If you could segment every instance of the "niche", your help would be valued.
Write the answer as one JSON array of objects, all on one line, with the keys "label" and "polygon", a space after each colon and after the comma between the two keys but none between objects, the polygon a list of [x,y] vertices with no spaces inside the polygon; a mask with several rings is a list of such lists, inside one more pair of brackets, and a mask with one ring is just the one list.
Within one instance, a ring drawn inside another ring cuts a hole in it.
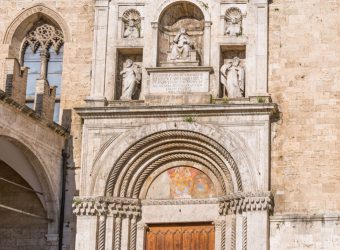
[{"label": "niche", "polygon": [[226,83],[226,79],[223,75],[224,72],[225,74],[225,69],[224,65],[231,64],[232,64],[235,58],[239,58],[239,64],[238,66],[241,70],[239,77],[239,81],[240,87],[243,91],[242,95],[236,97],[242,97],[246,96],[244,94],[246,90],[245,68],[246,64],[246,46],[244,45],[222,45],[220,48],[220,92],[219,96],[222,98],[228,97],[229,98],[235,98],[235,96],[232,96],[230,92],[229,94],[225,85]]},{"label": "niche", "polygon": [[[116,77],[116,81],[115,100],[127,100],[126,98],[122,98],[123,90],[123,76],[122,72],[126,66],[128,60],[130,59],[133,63],[133,67],[137,75],[137,80],[135,84],[135,86],[131,93],[131,100],[139,100],[140,95],[141,91],[141,86],[142,84],[141,79],[142,78],[138,76],[139,73],[141,77],[141,73],[142,71],[143,53],[143,49],[141,48],[119,48],[121,49],[117,49],[117,60]],[[140,78],[140,81],[138,81],[139,79]]]},{"label": "niche", "polygon": [[199,65],[202,61],[204,42],[203,36],[204,34],[204,16],[201,10],[194,4],[187,2],[179,2],[172,4],[167,8],[166,8],[160,16],[159,20],[158,47],[158,66],[163,62],[169,62],[169,54],[171,54],[174,39],[181,29],[182,28],[186,29],[186,34],[189,36],[191,44],[190,49],[190,57],[189,61],[197,61]]}]

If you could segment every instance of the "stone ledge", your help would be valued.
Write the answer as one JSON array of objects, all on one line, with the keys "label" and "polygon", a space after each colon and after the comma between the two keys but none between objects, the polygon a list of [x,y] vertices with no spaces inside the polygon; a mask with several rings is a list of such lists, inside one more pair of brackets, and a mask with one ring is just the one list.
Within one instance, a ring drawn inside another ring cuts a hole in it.
[{"label": "stone ledge", "polygon": [[326,221],[340,221],[340,213],[327,213],[323,214],[316,214],[312,215],[304,214],[289,214],[275,215],[270,217],[270,222],[301,222]]},{"label": "stone ledge", "polygon": [[74,108],[77,113],[83,118],[120,118],[124,117],[128,118],[133,117],[133,118],[142,117],[167,117],[171,116],[176,117],[187,117],[188,115],[195,116],[208,116],[242,115],[266,115],[273,116],[277,111],[277,105],[272,103],[249,103],[247,104],[217,104],[195,105],[177,105],[169,106],[155,105],[131,106],[109,107],[82,107]]}]

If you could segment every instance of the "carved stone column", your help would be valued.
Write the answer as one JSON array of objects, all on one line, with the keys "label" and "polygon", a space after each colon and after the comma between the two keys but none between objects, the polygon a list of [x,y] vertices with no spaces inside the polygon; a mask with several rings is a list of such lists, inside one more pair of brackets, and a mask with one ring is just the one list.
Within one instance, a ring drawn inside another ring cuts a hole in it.
[{"label": "carved stone column", "polygon": [[269,250],[269,213],[273,208],[273,198],[270,192],[259,192],[257,193],[239,193],[228,196],[220,200],[220,214],[231,216],[231,220],[230,239],[230,249],[234,250],[237,249],[248,250],[248,242],[251,242],[251,249],[265,250]]},{"label": "carved stone column", "polygon": [[[155,67],[157,66],[158,56],[158,38],[159,32],[158,30],[159,26],[158,22],[153,22],[151,23],[152,27],[152,39],[154,46],[152,46],[152,56],[151,67]],[[144,93],[145,95],[145,92]]]},{"label": "carved stone column", "polygon": [[214,222],[215,228],[215,249],[218,250],[225,250],[225,236],[226,224],[225,220],[219,220]]},{"label": "carved stone column", "polygon": [[268,69],[268,57],[267,53],[268,49],[268,0],[257,0],[256,2],[257,14],[256,12],[257,18],[256,43],[257,46],[256,51],[256,63],[257,67],[256,78],[256,86],[255,95],[260,96],[268,96],[267,80],[268,82],[267,76],[268,72],[267,67]]},{"label": "carved stone column", "polygon": [[106,226],[106,214],[99,216],[98,236],[98,240],[97,249],[100,250],[104,250],[105,248],[105,244]]},{"label": "carved stone column", "polygon": [[137,231],[137,216],[135,215],[130,216],[132,217],[130,221],[130,230],[129,245],[129,249],[132,250],[136,250]]},{"label": "carved stone column", "polygon": [[115,218],[115,227],[114,250],[121,250],[121,236],[122,222],[122,218],[121,214],[117,214]]},{"label": "carved stone column", "polygon": [[40,52],[41,61],[40,80],[46,80],[47,78],[47,67],[50,54],[49,54],[48,50],[44,48]]},{"label": "carved stone column", "polygon": [[93,105],[98,106],[104,105],[105,101],[105,84],[106,62],[107,40],[108,31],[109,13],[109,0],[96,0],[95,11],[95,22],[93,50],[93,58],[91,84],[91,95],[86,100]]},{"label": "carved stone column", "polygon": [[145,243],[145,239],[147,227],[147,225],[143,223],[139,223],[138,225],[137,223],[137,240],[136,249],[139,250],[144,250]]},{"label": "carved stone column", "polygon": [[203,66],[210,66],[210,60],[211,42],[211,26],[212,22],[208,21],[205,22],[204,37],[204,59]]}]

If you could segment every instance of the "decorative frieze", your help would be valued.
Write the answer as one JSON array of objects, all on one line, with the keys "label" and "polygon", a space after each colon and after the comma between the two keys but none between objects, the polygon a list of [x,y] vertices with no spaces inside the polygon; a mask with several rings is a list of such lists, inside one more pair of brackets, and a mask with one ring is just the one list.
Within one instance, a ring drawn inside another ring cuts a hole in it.
[{"label": "decorative frieze", "polygon": [[220,199],[220,214],[225,215],[229,214],[233,214],[251,211],[268,211],[270,212],[273,208],[273,195],[269,192],[260,192],[258,193],[238,193],[229,195],[224,197]]},{"label": "decorative frieze", "polygon": [[73,213],[77,215],[83,215],[92,216],[103,215],[125,217],[132,216],[136,217],[140,217],[141,213],[141,206],[139,200],[137,199],[115,198],[113,197],[76,197],[73,202]]}]

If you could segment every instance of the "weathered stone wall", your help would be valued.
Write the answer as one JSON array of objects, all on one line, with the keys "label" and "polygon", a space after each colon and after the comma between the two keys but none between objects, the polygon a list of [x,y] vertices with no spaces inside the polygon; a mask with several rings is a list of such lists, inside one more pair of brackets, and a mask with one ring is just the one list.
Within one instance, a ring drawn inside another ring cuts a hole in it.
[{"label": "weathered stone wall", "polygon": [[282,115],[281,120],[273,125],[272,154],[272,189],[275,195],[276,206],[275,213],[322,213],[326,211],[340,211],[340,184],[339,180],[340,172],[340,145],[339,141],[340,129],[338,124],[340,107],[340,80],[340,30],[339,1],[323,1],[315,0],[301,1],[275,0],[270,4],[269,59],[269,91],[272,95],[274,102],[278,103]]},{"label": "weathered stone wall", "polygon": [[[339,1],[327,1],[311,0],[305,1],[273,0],[270,6],[269,31],[269,92],[272,96],[274,102],[278,103],[282,116],[280,121],[273,124],[272,129],[272,151],[271,184],[275,199],[275,215],[289,214],[277,220],[273,216],[271,224],[271,249],[339,249],[339,236],[340,229],[338,215],[330,217],[327,213],[338,212],[340,208],[340,158],[339,154],[340,146],[339,140],[340,128],[338,124],[340,107],[340,67],[340,30]],[[292,214],[298,214],[298,219],[291,220]],[[316,218],[309,218],[312,214],[317,214]]]},{"label": "weathered stone wall", "polygon": [[340,219],[339,215],[326,214],[321,216],[283,216],[273,217],[271,221],[271,239],[270,243],[271,249],[279,250],[296,249],[307,249],[330,250],[340,249],[340,229],[339,225]]}]

